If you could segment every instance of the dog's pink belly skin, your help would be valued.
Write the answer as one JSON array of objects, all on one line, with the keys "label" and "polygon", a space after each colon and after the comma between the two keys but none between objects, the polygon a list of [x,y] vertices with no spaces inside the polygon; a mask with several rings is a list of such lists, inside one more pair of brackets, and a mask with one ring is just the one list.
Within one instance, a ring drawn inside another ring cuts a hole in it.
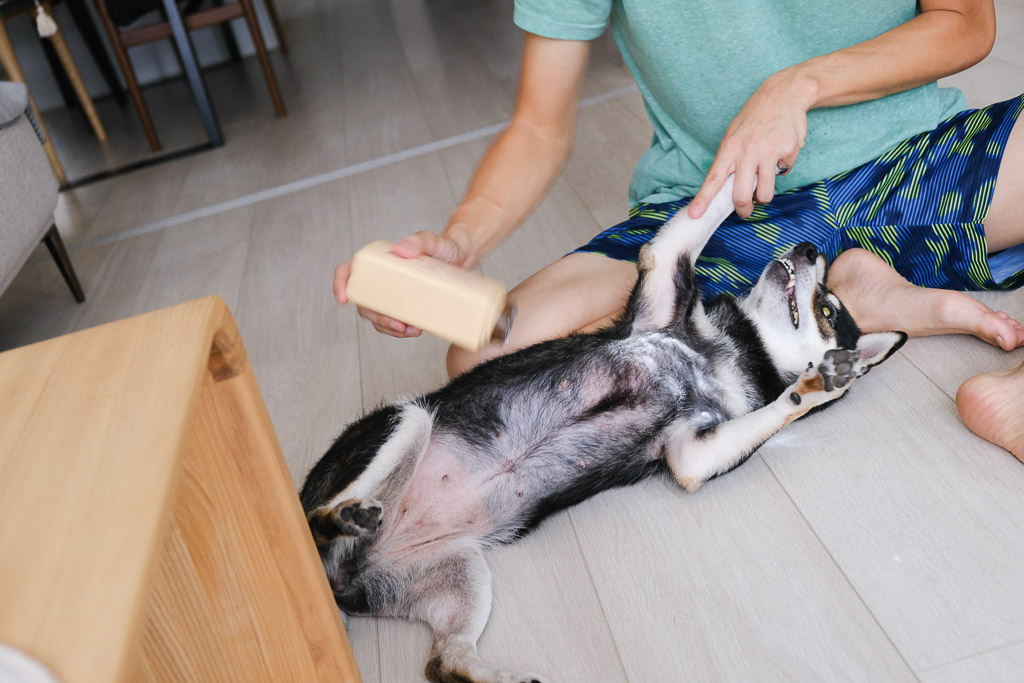
[{"label": "dog's pink belly skin", "polygon": [[386,554],[394,559],[414,560],[417,555],[433,553],[437,543],[457,538],[474,537],[481,538],[493,531],[493,523],[484,508],[483,485],[479,477],[472,477],[445,444],[432,441],[419,463],[405,495],[399,504],[386,516],[379,537],[374,545],[375,552]]}]

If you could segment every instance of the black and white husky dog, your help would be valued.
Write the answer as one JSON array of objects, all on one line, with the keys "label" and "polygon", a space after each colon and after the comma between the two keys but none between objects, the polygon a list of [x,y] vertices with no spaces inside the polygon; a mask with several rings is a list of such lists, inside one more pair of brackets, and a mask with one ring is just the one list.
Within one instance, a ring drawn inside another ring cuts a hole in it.
[{"label": "black and white husky dog", "polygon": [[434,682],[539,682],[538,676],[489,668],[478,656],[476,645],[491,612],[490,572],[483,553],[487,547],[516,540],[548,516],[605,490],[668,472],[689,492],[742,464],[768,438],[791,421],[844,394],[854,380],[891,355],[907,338],[901,331],[863,335],[838,298],[826,288],[828,262],[811,244],[798,244],[767,266],[754,288],[743,298],[720,297],[704,307],[695,284],[694,261],[714,230],[732,211],[730,180],[701,219],[674,217],[640,254],[638,280],[620,319],[605,330],[544,342],[485,363],[427,396],[383,406],[349,426],[307,476],[300,497],[338,605],[345,613],[421,619],[431,627],[434,637],[425,675]]}]

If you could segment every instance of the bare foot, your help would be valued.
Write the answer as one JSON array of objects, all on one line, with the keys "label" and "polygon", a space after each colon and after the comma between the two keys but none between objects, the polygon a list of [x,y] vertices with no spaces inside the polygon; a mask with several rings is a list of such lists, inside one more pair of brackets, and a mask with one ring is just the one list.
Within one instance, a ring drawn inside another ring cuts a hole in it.
[{"label": "bare foot", "polygon": [[840,254],[832,265],[829,276],[829,286],[840,298],[864,332],[901,330],[913,337],[947,334],[971,334],[996,347],[1009,351],[1024,345],[1024,326],[1004,312],[997,312],[963,292],[918,287],[908,282],[879,257],[864,249],[851,249]]},{"label": "bare foot", "polygon": [[979,436],[1008,450],[1024,463],[1024,363],[1016,369],[979,375],[969,379],[962,384],[955,398],[959,412],[966,425]]}]

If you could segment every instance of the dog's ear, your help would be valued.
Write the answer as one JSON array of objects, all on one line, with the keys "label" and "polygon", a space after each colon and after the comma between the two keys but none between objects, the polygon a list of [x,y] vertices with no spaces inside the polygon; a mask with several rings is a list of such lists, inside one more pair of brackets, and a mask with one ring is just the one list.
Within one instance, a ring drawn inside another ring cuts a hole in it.
[{"label": "dog's ear", "polygon": [[894,353],[907,341],[908,337],[906,333],[898,331],[872,333],[861,335],[857,343],[857,350],[865,367],[872,367],[884,361]]}]

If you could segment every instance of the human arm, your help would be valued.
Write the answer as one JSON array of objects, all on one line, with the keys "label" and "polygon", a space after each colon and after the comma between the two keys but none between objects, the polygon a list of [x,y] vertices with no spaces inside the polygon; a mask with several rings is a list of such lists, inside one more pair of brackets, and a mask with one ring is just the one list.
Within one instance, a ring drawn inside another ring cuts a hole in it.
[{"label": "human arm", "polygon": [[[691,217],[699,217],[730,174],[735,173],[734,203],[740,216],[749,216],[753,208],[753,199],[766,204],[774,195],[776,163],[793,168],[807,135],[807,112],[812,109],[852,104],[915,88],[968,68],[983,59],[991,49],[995,35],[995,16],[993,0],[920,0],[920,13],[909,21],[867,41],[792,66],[767,78],[730,123],[704,182],[688,211]],[[755,175],[759,178],[756,192],[752,191]]]},{"label": "human arm", "polygon": [[[584,80],[589,49],[589,42],[550,39],[527,33],[525,38],[517,102],[511,121],[482,159],[475,172],[466,193],[440,235],[426,230],[406,237],[395,245],[394,252],[404,258],[425,254],[468,269],[476,267],[490,251],[514,231],[537,206],[561,171],[571,151],[579,100]],[[372,322],[378,331],[395,336],[417,336],[419,331],[372,311],[360,309],[360,314]],[[351,268],[351,261],[337,266],[333,290],[340,304],[347,303],[346,286]]]}]

